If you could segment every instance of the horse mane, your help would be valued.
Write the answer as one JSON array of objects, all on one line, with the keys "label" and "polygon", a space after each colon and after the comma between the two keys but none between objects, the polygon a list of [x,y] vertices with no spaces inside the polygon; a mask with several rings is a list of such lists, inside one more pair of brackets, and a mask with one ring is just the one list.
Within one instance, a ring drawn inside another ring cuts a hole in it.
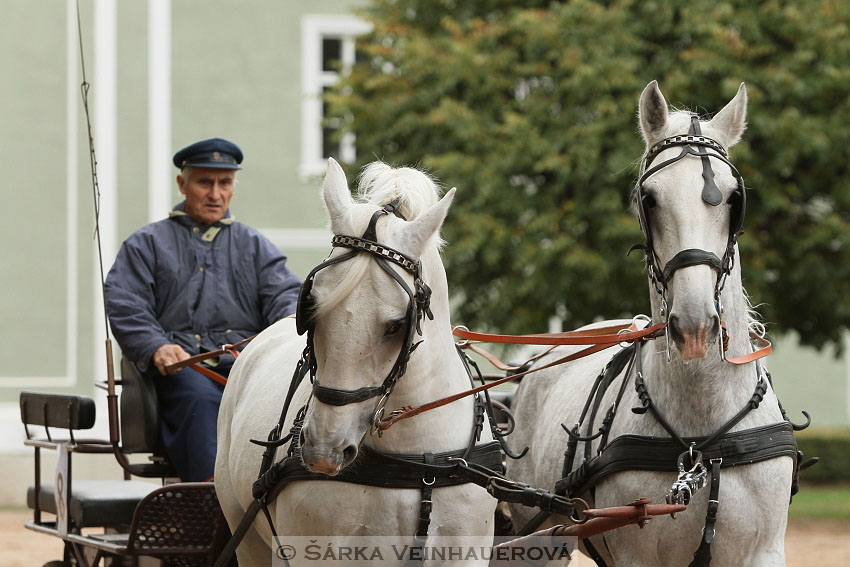
[{"label": "horse mane", "polygon": [[[407,221],[412,221],[440,200],[441,189],[434,179],[419,169],[408,167],[395,168],[381,161],[375,161],[365,166],[358,177],[358,183],[355,197],[356,203],[372,205],[376,207],[365,207],[353,206],[349,212],[347,223],[351,229],[351,234],[359,236],[365,231],[369,221],[376,208],[381,208],[390,203],[397,202],[397,210]],[[324,297],[317,300],[314,316],[318,316],[336,306],[355,289],[362,279],[372,259],[370,254],[359,254],[346,262],[345,273],[337,286]],[[444,246],[444,241],[438,236],[435,243],[438,248]]]}]

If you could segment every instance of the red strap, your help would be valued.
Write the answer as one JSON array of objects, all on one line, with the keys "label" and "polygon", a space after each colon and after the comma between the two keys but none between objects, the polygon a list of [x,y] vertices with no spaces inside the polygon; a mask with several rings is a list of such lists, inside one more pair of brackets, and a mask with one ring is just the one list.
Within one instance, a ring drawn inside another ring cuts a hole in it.
[{"label": "red strap", "polygon": [[772,353],[772,344],[765,338],[751,332],[751,338],[762,344],[761,348],[749,354],[731,358],[726,358],[726,362],[737,365],[747,364],[748,363],[765,357]]},{"label": "red strap", "polygon": [[665,328],[664,323],[659,323],[637,331],[633,323],[598,328],[549,334],[511,335],[503,335],[479,333],[473,332],[461,327],[456,327],[452,330],[454,335],[463,339],[494,343],[548,345],[597,345],[602,344],[611,345],[626,342],[634,342],[652,336]]},{"label": "red strap", "polygon": [[614,346],[613,344],[598,344],[593,345],[552,362],[523,372],[508,376],[487,384],[427,403],[421,406],[406,406],[393,411],[389,418],[376,425],[378,430],[384,431],[397,422],[414,416],[424,412],[447,404],[460,399],[511,381],[531,373],[575,360]]},{"label": "red strap", "polygon": [[236,349],[250,342],[257,335],[253,335],[236,343],[223,345],[221,349],[199,354],[178,362],[165,366],[166,372],[171,373],[175,372],[185,367],[195,365],[200,362],[228,353],[238,357],[238,353]]},{"label": "red strap", "polygon": [[[485,342],[517,344],[562,345],[591,345],[586,348],[545,365],[499,379],[484,385],[436,400],[420,406],[407,406],[394,410],[389,417],[376,425],[378,430],[385,431],[397,422],[477,393],[514,380],[528,374],[578,359],[625,342],[633,342],[658,336],[665,330],[665,323],[659,323],[637,331],[636,322],[627,324],[561,333],[524,335],[518,336],[477,333],[458,327],[453,328],[453,334],[463,339]],[[753,338],[761,343],[763,347],[747,355],[725,359],[729,363],[738,365],[745,364],[769,355],[772,351],[772,344],[762,337],[752,334]]]},{"label": "red strap", "polygon": [[222,385],[227,385],[227,378],[215,372],[208,368],[196,363],[188,364],[188,367],[200,373],[215,382]]}]

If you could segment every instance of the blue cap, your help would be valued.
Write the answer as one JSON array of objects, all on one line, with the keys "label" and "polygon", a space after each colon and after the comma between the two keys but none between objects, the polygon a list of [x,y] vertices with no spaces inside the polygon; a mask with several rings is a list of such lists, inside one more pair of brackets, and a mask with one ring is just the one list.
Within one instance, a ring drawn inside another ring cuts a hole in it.
[{"label": "blue cap", "polygon": [[193,167],[219,169],[241,170],[239,166],[243,159],[243,154],[239,147],[229,141],[219,138],[212,138],[194,143],[178,151],[173,158],[174,165],[181,170],[186,167]]}]

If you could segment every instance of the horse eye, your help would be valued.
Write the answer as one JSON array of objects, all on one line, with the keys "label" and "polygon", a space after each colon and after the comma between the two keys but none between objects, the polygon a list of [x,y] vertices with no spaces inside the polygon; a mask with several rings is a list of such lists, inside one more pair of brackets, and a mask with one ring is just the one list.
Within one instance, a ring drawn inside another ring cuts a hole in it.
[{"label": "horse eye", "polygon": [[404,326],[404,320],[398,320],[390,323],[383,335],[388,337],[396,335]]},{"label": "horse eye", "polygon": [[656,207],[657,203],[654,197],[650,194],[645,194],[643,197],[643,202],[645,206],[649,208],[653,208]]}]

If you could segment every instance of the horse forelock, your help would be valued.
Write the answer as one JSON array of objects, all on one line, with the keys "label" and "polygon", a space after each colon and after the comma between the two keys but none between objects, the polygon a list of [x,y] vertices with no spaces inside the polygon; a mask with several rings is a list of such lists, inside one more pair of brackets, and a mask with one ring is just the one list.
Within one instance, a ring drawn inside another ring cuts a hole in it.
[{"label": "horse forelock", "polygon": [[[376,210],[392,202],[398,202],[398,212],[409,221],[413,220],[439,201],[440,189],[436,182],[427,174],[417,169],[408,167],[394,168],[379,160],[364,167],[358,179],[357,199],[358,203],[350,209],[344,221],[350,235],[361,235],[366,229],[372,216]],[[360,253],[353,258],[344,262],[344,266],[332,267],[327,269],[344,269],[342,278],[330,292],[316,299],[315,317],[319,317],[336,306],[355,290],[366,276],[372,257],[365,253]],[[382,234],[386,234],[386,222],[402,222],[394,217],[389,217],[387,221],[379,223],[377,228],[379,242],[392,247],[394,243],[383,240]],[[438,236],[433,244],[438,248],[445,244]]]},{"label": "horse forelock", "polygon": [[440,197],[440,189],[436,182],[426,173],[417,169],[408,167],[394,168],[383,162],[377,161],[364,167],[358,179],[357,198],[361,202],[382,206],[398,200],[399,206],[399,211],[407,220],[413,220],[438,201]]}]

